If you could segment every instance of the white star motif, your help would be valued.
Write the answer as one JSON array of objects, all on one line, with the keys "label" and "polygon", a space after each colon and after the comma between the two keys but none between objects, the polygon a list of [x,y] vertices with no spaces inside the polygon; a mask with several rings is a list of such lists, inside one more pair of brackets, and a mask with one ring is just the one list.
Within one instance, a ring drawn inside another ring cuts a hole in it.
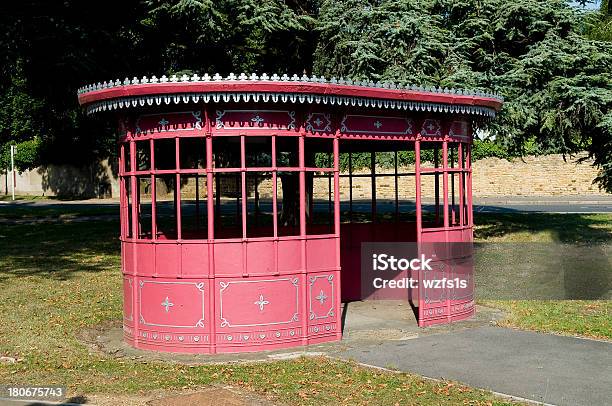
[{"label": "white star motif", "polygon": [[169,121],[164,118],[163,118],[157,123],[162,126],[167,126],[169,123]]},{"label": "white star motif", "polygon": [[380,129],[382,127],[382,123],[378,120],[376,121],[375,121],[373,125],[378,129]]},{"label": "white star motif", "polygon": [[322,290],[321,290],[318,296],[314,297],[321,303],[319,304],[324,304],[324,303],[327,298],[327,297]]},{"label": "white star motif", "polygon": [[264,122],[264,120],[265,119],[261,118],[258,114],[252,118],[251,117],[251,121],[257,124]]},{"label": "white star motif", "polygon": [[432,123],[431,122],[428,126],[429,131],[432,132],[436,129],[436,126]]},{"label": "white star motif", "polygon": [[174,304],[170,302],[168,297],[166,297],[164,301],[161,304],[165,309],[167,313],[169,312],[169,308],[174,306]]},{"label": "white star motif", "polygon": [[259,295],[259,300],[254,302],[254,304],[259,306],[260,311],[263,311],[265,305],[270,304],[270,302],[266,300],[265,300],[263,295]]},{"label": "white star motif", "polygon": [[316,127],[320,127],[322,123],[322,120],[321,119],[317,117],[317,119],[313,122],[318,126]]}]

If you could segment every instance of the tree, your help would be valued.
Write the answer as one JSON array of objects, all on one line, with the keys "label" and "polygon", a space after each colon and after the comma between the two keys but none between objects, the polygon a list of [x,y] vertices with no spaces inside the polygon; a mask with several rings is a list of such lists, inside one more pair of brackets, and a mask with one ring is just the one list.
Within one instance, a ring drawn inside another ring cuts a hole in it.
[{"label": "tree", "polygon": [[347,0],[335,1],[326,0],[322,2],[317,28],[321,36],[314,57],[315,73],[331,76],[343,76],[358,79],[390,80],[429,86],[491,89],[503,95],[506,101],[498,119],[489,127],[510,149],[520,152],[528,140],[534,137],[542,149],[570,155],[586,149],[600,170],[599,185],[612,192],[612,64],[612,48],[609,43],[590,40],[581,35],[582,16],[564,1],[517,0],[512,2],[500,0],[408,0],[390,1]]}]

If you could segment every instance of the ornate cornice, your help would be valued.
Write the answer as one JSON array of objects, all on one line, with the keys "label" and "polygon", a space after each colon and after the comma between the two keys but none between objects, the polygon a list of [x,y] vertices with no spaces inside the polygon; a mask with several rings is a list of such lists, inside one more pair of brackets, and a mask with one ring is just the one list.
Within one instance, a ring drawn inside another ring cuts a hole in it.
[{"label": "ornate cornice", "polygon": [[501,107],[503,100],[501,96],[484,92],[431,87],[427,88],[412,85],[404,86],[391,82],[371,82],[319,77],[276,75],[269,76],[264,73],[260,76],[255,74],[223,77],[218,74],[199,76],[146,77],[112,81],[93,84],[78,89],[79,103],[86,106],[88,114],[96,112],[142,106],[165,105],[185,103],[211,102],[260,102],[340,105],[373,108],[467,114],[492,118]]}]

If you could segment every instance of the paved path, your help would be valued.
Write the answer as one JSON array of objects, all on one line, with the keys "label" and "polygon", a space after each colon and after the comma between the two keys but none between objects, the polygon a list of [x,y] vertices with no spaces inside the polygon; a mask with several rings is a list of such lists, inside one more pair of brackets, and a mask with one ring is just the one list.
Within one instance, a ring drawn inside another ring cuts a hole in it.
[{"label": "paved path", "polygon": [[340,352],[339,357],[353,359],[360,362],[381,367],[391,367],[433,378],[442,378],[454,380],[473,386],[493,391],[555,405],[610,405],[612,401],[612,343],[485,326],[439,334],[434,334],[401,341],[385,341],[373,342],[369,345],[355,344]]}]

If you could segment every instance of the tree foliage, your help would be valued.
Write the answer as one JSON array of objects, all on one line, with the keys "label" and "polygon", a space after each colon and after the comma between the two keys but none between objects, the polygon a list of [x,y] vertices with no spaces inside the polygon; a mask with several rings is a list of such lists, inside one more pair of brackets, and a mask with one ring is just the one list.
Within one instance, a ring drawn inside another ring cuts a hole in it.
[{"label": "tree foliage", "polygon": [[148,75],[215,72],[309,73],[384,81],[389,80],[428,86],[492,89],[507,99],[499,118],[488,129],[497,136],[498,143],[509,156],[524,153],[527,143],[534,140],[540,150],[570,154],[587,149],[601,170],[600,184],[612,191],[612,129],[611,104],[612,46],[609,40],[609,0],[604,1],[598,13],[584,13],[569,6],[566,0],[317,0],[116,0],[83,2],[75,0],[27,0],[0,5],[0,24],[6,34],[0,40],[0,147],[39,138],[37,152],[24,167],[57,162],[84,163],[114,151],[113,123],[106,116],[86,117],[76,103],[75,89],[83,84],[106,79]]},{"label": "tree foliage", "polygon": [[590,40],[582,35],[581,15],[564,1],[517,0],[512,2],[500,0],[345,0],[335,1],[327,0],[322,3],[318,26],[320,36],[313,66],[317,74],[406,82],[429,86],[481,88],[492,89],[505,97],[506,102],[500,115],[490,129],[512,153],[523,152],[528,140],[534,137],[542,149],[568,154],[588,150],[602,172],[598,182],[612,192],[612,132],[610,111],[612,104],[612,47],[610,43]]}]

